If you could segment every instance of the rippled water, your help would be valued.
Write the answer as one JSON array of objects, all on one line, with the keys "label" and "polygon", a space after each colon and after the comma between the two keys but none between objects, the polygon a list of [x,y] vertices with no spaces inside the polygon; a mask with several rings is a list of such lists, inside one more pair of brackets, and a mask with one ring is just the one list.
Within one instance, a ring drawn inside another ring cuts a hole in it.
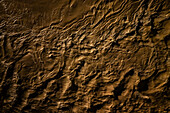
[{"label": "rippled water", "polygon": [[169,54],[170,42],[169,38],[170,34],[170,14],[169,10],[170,4],[169,0],[113,0],[47,0],[1,0],[0,3],[0,109],[1,113],[63,113],[114,113],[127,113],[131,112],[140,113],[168,112],[169,108],[169,83],[170,73]]}]

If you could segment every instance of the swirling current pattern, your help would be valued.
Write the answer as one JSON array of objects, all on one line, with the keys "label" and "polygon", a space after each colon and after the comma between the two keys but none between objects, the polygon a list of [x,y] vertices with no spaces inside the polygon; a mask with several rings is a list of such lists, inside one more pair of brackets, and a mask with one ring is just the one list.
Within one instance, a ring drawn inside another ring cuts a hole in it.
[{"label": "swirling current pattern", "polygon": [[1,0],[0,3],[0,112],[3,113],[128,113],[132,112],[137,113],[167,113],[170,109],[169,93],[170,77],[170,58],[168,58],[170,49],[170,4],[169,0],[38,0]]}]

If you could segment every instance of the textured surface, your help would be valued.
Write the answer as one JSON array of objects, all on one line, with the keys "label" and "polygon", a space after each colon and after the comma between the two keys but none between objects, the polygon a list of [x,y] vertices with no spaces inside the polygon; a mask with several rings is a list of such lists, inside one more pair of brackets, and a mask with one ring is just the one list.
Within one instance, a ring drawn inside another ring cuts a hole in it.
[{"label": "textured surface", "polygon": [[170,0],[81,0],[0,0],[0,113],[78,113],[127,113],[132,112],[155,113],[153,112],[166,113],[170,108],[170,101],[167,101],[170,97],[169,87],[170,83],[170,58],[168,58],[170,47]]}]

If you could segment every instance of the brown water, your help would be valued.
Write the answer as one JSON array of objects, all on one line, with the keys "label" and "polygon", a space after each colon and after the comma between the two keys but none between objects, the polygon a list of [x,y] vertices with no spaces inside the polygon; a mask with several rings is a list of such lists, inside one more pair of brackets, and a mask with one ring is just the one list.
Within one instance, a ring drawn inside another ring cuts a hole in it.
[{"label": "brown water", "polygon": [[127,113],[131,112],[138,113],[152,113],[157,112],[159,113],[168,112],[170,103],[169,99],[170,95],[169,89],[170,67],[169,53],[170,47],[170,20],[170,4],[169,0],[103,0],[1,0],[0,3],[0,113],[86,113]]}]

